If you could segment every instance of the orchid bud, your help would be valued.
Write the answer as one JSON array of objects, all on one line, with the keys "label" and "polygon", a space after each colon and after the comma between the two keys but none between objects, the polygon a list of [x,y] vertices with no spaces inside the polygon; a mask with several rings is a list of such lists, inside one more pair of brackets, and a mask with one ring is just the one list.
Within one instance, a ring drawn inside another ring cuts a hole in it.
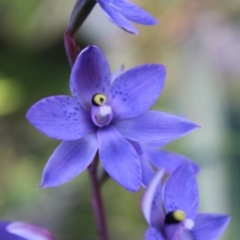
[{"label": "orchid bud", "polygon": [[96,1],[94,0],[77,0],[75,5],[70,16],[70,18],[68,28],[69,31],[71,36],[73,37],[74,36],[76,32],[80,27],[88,16],[92,10],[96,3]]}]

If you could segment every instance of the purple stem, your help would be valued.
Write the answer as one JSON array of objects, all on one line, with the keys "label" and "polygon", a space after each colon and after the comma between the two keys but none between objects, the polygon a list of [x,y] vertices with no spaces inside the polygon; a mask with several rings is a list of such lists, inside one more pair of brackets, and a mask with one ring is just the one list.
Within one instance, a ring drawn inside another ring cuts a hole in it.
[{"label": "purple stem", "polygon": [[70,17],[67,29],[64,36],[64,43],[66,51],[66,54],[71,67],[72,67],[80,50],[80,49],[76,44],[74,38],[75,35],[78,30],[91,12],[97,2],[96,0],[77,0],[70,16]]},{"label": "purple stem", "polygon": [[98,159],[98,155],[97,153],[92,163],[88,168],[88,171],[92,189],[92,194],[91,201],[94,212],[95,218],[97,224],[98,232],[99,235],[101,240],[109,240],[108,235],[106,221],[104,211],[103,203],[100,189],[100,185],[97,176]]},{"label": "purple stem", "polygon": [[64,36],[64,43],[67,57],[71,67],[73,67],[75,61],[77,56],[78,52],[80,52],[80,48],[76,45],[74,38],[74,37],[69,29],[67,29]]}]

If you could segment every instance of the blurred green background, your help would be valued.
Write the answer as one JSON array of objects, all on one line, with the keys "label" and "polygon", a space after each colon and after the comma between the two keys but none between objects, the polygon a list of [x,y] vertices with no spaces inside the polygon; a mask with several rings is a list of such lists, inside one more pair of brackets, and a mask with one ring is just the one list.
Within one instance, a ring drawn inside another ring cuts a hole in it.
[{"label": "blurred green background", "polygon": [[[232,221],[222,240],[238,240],[240,235],[240,145],[240,0],[203,0],[199,1],[177,0],[153,0],[149,1],[135,0],[134,2],[146,9],[160,20],[159,24],[153,27],[137,26],[140,33],[137,37],[126,33],[112,24],[105,16],[97,5],[78,33],[77,41],[82,48],[90,43],[100,46],[106,54],[114,73],[123,62],[126,68],[149,62],[163,63],[167,66],[168,74],[164,92],[154,108],[187,117],[201,125],[201,129],[171,144],[166,148],[186,155],[198,163],[203,168],[198,178],[200,186],[201,202],[200,210],[205,212],[228,213],[232,215]],[[74,0],[57,0],[0,0],[0,219],[26,221],[46,227],[52,231],[58,240],[97,239],[95,224],[90,204],[90,188],[87,174],[84,173],[72,181],[60,187],[49,189],[39,189],[39,185],[43,168],[48,158],[59,142],[48,138],[37,131],[25,119],[26,110],[35,102],[44,97],[60,94],[69,94],[68,82],[70,70],[63,46],[63,35]],[[130,239],[135,240],[142,239],[147,225],[141,213],[139,200],[142,192],[131,194],[112,181],[108,181],[103,188],[103,192],[111,239]]]}]

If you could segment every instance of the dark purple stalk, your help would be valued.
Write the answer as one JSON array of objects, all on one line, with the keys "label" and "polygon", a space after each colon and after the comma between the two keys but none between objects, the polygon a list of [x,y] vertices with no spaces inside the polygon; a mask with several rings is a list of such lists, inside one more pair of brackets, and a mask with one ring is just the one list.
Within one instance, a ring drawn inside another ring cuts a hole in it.
[{"label": "dark purple stalk", "polygon": [[64,36],[64,43],[66,51],[66,54],[71,67],[72,67],[80,50],[81,49],[77,46],[74,38],[76,33],[88,16],[90,14],[96,3],[96,0],[77,0],[75,5],[70,16],[70,17],[67,29]]},{"label": "dark purple stalk", "polygon": [[92,189],[92,194],[91,201],[95,217],[96,222],[97,224],[98,232],[100,239],[101,240],[109,240],[108,235],[106,221],[104,211],[103,203],[101,194],[99,181],[97,177],[98,158],[98,154],[97,153],[92,163],[88,168],[88,171]]},{"label": "dark purple stalk", "polygon": [[64,36],[64,43],[67,57],[71,67],[73,66],[77,56],[78,52],[78,48],[75,42],[74,37],[68,29],[67,29]]}]

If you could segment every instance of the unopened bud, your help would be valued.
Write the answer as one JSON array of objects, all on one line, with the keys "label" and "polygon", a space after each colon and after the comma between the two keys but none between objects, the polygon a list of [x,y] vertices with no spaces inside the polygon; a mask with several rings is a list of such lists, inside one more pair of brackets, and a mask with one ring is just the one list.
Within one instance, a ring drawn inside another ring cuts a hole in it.
[{"label": "unopened bud", "polygon": [[81,26],[92,10],[96,3],[96,0],[77,0],[71,14],[68,27],[68,31],[69,31],[72,37],[74,36],[77,31]]}]

